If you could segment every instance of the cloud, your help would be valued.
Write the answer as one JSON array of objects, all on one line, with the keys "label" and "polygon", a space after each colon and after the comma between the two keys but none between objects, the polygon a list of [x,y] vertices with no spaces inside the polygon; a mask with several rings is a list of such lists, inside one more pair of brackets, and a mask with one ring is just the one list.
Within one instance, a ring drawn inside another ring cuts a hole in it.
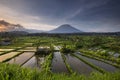
[{"label": "cloud", "polygon": [[120,4],[120,0],[0,0],[0,18],[9,21],[9,22],[22,24],[24,26],[28,28],[32,28],[48,30],[55,28],[60,25],[65,24],[70,24],[76,27],[85,31],[103,31],[102,29],[106,30],[106,31],[110,30],[111,31],[116,31],[120,30],[120,28],[116,25],[119,25],[120,21]]},{"label": "cloud", "polygon": [[45,30],[50,30],[51,28],[55,28],[51,25],[44,24],[39,22],[44,19],[38,16],[34,16],[26,14],[20,13],[19,13],[16,11],[8,7],[2,6],[0,6],[1,9],[0,10],[1,14],[0,12],[1,20],[3,20],[3,19],[11,23],[17,24],[21,24],[22,25],[26,28],[38,29],[42,30],[40,29]]}]

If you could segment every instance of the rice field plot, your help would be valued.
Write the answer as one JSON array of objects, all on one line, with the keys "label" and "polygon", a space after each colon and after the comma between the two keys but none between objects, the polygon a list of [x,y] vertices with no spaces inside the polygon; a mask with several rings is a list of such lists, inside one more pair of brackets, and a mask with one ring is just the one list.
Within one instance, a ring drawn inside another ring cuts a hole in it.
[{"label": "rice field plot", "polygon": [[25,52],[20,55],[15,57],[6,63],[15,64],[22,65],[26,63],[27,61],[33,57],[35,53],[33,52]]},{"label": "rice field plot", "polygon": [[6,52],[4,51],[11,51],[15,49],[0,49],[0,53],[2,51]]},{"label": "rice field plot", "polygon": [[26,48],[18,50],[19,51],[31,52],[36,52],[36,47],[26,47]]},{"label": "rice field plot", "polygon": [[32,58],[23,65],[21,66],[23,67],[36,68],[41,69],[41,65],[43,64],[45,60],[45,56],[39,55],[34,55]]},{"label": "rice field plot", "polygon": [[95,69],[86,64],[82,61],[73,56],[69,54],[64,56],[66,57],[66,60],[71,67],[73,71],[78,73],[88,75],[94,71],[98,72],[95,70]]},{"label": "rice field plot", "polygon": [[68,73],[70,71],[68,71],[64,62],[60,53],[61,52],[54,52],[54,54],[52,62],[52,67],[51,65],[52,69],[52,72],[59,73]]},{"label": "rice field plot", "polygon": [[105,63],[101,61],[96,60],[91,58],[86,57],[76,53],[75,55],[76,55],[85,60],[103,69],[109,72],[113,72],[118,71],[118,68],[115,67],[109,64]]},{"label": "rice field plot", "polygon": [[0,51],[0,55],[1,54],[4,52]]},{"label": "rice field plot", "polygon": [[10,58],[15,56],[16,55],[20,53],[21,52],[11,52],[0,56],[0,62],[2,62]]}]

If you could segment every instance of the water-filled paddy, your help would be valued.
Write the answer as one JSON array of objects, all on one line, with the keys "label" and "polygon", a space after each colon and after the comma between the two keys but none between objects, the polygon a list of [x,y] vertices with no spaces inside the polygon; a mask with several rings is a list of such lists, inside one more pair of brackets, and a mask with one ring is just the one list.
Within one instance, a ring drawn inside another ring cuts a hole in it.
[{"label": "water-filled paddy", "polygon": [[117,71],[118,69],[113,66],[103,62],[93,59],[80,55],[80,52],[79,54],[75,54],[78,56],[79,56],[79,57],[84,59],[97,66],[104,69],[105,70],[111,72]]},{"label": "water-filled paddy", "polygon": [[[41,67],[42,65],[45,61],[45,57],[49,55],[44,55],[40,53],[39,54],[35,54],[36,48],[34,47],[26,47],[26,48],[18,50],[19,51],[23,51],[23,53],[9,60],[7,63],[13,64],[17,64],[23,67],[36,68],[40,70],[42,69]],[[98,73],[98,71],[91,67],[90,66],[79,59],[69,54],[66,55],[62,54],[64,55],[66,59],[65,59],[69,66],[71,67],[72,71],[82,74],[86,74],[84,75],[88,74],[87,75],[95,71],[97,71]],[[59,53],[60,48],[62,47],[58,46],[54,46],[54,50],[58,51],[59,52],[53,52],[52,55],[53,53],[53,58],[50,60],[52,61],[51,64],[51,71],[55,73],[69,73],[69,72],[68,68],[67,68],[65,63],[62,57],[60,51]],[[83,56],[82,56],[79,54],[76,53],[74,54],[81,58],[93,64],[94,65],[99,67],[105,70],[110,72],[117,71],[118,69],[110,65],[100,61],[93,59]],[[18,54],[19,53],[21,52],[9,52],[11,53],[4,54],[0,56],[0,62],[1,62]],[[45,48],[43,47],[38,47],[41,48]],[[12,49],[7,49],[10,50],[14,50]],[[0,52],[1,55],[3,53],[1,52]],[[45,46],[48,48],[50,47]]]},{"label": "water-filled paddy", "polygon": [[4,61],[5,60],[14,56],[18,54],[20,52],[11,52],[0,56],[0,62]]},{"label": "water-filled paddy", "polygon": [[62,58],[60,52],[54,52],[54,56],[52,62],[52,67],[51,65],[52,69],[52,72],[58,73],[63,72],[61,73],[65,72],[68,72],[67,67],[66,69],[65,63],[64,63]]},{"label": "water-filled paddy", "polygon": [[0,51],[10,51],[15,49],[0,49]]},{"label": "water-filled paddy", "polygon": [[41,55],[42,56],[38,55],[34,55],[31,59],[24,64],[23,67],[36,68],[40,69],[42,64],[43,62],[44,64],[45,57]]},{"label": "water-filled paddy", "polygon": [[0,52],[1,55],[3,52]]},{"label": "water-filled paddy", "polygon": [[22,65],[32,57],[35,53],[33,52],[25,52],[20,55],[14,58],[7,62],[13,64],[17,64]]},{"label": "water-filled paddy", "polygon": [[36,51],[36,48],[34,47],[26,47],[26,48],[18,50],[19,51],[24,51],[28,52],[26,51],[31,52],[29,51],[34,52]]},{"label": "water-filled paddy", "polygon": [[94,71],[96,71],[88,65],[81,61],[75,57],[69,54],[64,56],[66,56],[66,59],[69,65],[70,65],[73,70],[74,71],[81,74],[89,74]]}]

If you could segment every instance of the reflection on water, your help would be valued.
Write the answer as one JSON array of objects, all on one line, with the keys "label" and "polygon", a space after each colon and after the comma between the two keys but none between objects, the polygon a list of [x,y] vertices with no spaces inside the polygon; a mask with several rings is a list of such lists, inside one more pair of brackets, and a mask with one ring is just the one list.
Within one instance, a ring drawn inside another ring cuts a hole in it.
[{"label": "reflection on water", "polygon": [[34,55],[30,60],[23,65],[23,67],[35,68],[39,68],[40,69],[42,64],[45,60],[45,55]]},{"label": "reflection on water", "polygon": [[0,49],[0,51],[10,51],[15,49]]},{"label": "reflection on water", "polygon": [[104,63],[104,62],[93,59],[83,56],[79,54],[75,54],[81,58],[82,58],[86,60],[95,65],[100,67],[101,68],[102,68],[107,71],[113,72],[118,70],[118,69],[111,65]]},{"label": "reflection on water", "polygon": [[18,54],[20,52],[11,52],[0,56],[0,62],[4,61],[5,60],[14,56]]},{"label": "reflection on water", "polygon": [[52,72],[58,73],[63,72],[68,72],[68,71],[62,59],[60,52],[54,52],[54,56],[52,62]]},{"label": "reflection on water", "polygon": [[75,57],[70,55],[70,54],[66,55],[65,56],[68,63],[71,67],[73,70],[74,71],[78,73],[85,74],[87,75],[94,71],[95,71],[95,70],[80,60]]},{"label": "reflection on water", "polygon": [[23,64],[32,57],[35,53],[33,52],[25,52],[20,55],[14,58],[7,62],[13,64],[17,64],[22,65]]}]

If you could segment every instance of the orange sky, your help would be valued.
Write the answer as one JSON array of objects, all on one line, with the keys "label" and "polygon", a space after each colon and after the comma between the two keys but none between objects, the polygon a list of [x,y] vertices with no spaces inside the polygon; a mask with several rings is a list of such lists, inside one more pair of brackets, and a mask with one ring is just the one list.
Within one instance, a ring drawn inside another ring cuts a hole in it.
[{"label": "orange sky", "polygon": [[5,31],[7,28],[5,26],[1,25],[0,26],[0,32],[3,31]]}]

